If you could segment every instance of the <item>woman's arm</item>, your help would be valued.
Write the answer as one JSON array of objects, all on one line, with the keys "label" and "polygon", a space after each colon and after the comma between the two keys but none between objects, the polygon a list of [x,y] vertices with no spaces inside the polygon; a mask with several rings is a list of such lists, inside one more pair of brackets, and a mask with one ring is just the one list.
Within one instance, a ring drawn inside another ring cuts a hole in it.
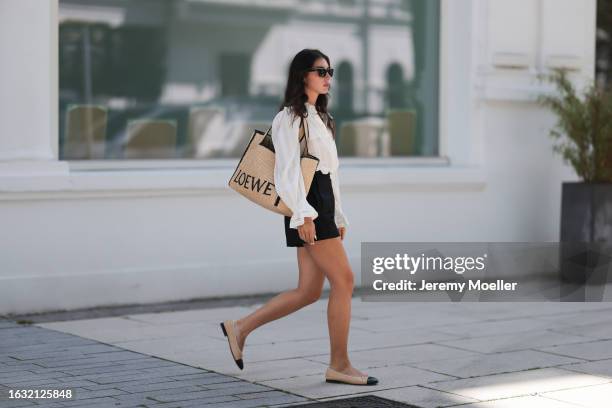
[{"label": "woman's arm", "polygon": [[276,114],[272,124],[272,139],[275,151],[274,183],[276,191],[283,201],[291,210],[290,228],[296,229],[305,222],[304,217],[312,217],[313,221],[319,214],[307,201],[300,160],[300,146],[298,138],[300,123],[300,118],[290,114],[288,107]]}]

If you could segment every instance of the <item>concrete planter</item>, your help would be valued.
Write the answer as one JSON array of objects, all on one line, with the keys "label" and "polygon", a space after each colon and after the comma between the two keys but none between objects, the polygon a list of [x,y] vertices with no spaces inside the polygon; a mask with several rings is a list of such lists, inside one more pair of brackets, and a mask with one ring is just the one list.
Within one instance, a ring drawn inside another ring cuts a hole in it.
[{"label": "concrete planter", "polygon": [[608,280],[608,271],[612,257],[612,183],[565,182],[562,186],[560,270],[562,282],[566,283],[583,285],[602,284]]}]

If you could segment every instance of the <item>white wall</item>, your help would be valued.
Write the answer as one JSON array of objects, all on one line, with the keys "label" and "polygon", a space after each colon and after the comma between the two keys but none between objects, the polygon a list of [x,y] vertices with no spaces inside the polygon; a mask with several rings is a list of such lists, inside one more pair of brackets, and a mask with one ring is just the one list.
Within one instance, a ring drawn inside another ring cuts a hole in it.
[{"label": "white wall", "polygon": [[[0,313],[20,313],[94,306],[168,301],[203,297],[280,291],[297,285],[296,249],[285,247],[282,217],[257,208],[225,187],[236,163],[219,161],[225,169],[189,168],[165,170],[78,171],[57,160],[57,80],[56,1],[4,0],[0,7],[0,52],[7,57],[0,69],[1,88],[11,90],[0,94],[0,287]],[[553,154],[547,132],[555,119],[533,103],[533,94],[541,89],[532,79],[550,55],[555,55],[562,40],[548,41],[546,36],[529,37],[507,49],[504,40],[491,43],[485,40],[514,35],[518,23],[510,19],[488,24],[495,9],[514,2],[509,1],[445,0],[443,10],[440,125],[442,152],[450,159],[450,167],[415,160],[401,166],[359,166],[356,161],[341,159],[341,182],[344,208],[351,223],[345,243],[356,277],[360,281],[360,242],[377,241],[558,241],[561,180],[574,180],[573,172]],[[532,1],[539,4],[535,30],[564,21],[557,35],[575,42],[575,37],[585,38],[585,45],[572,47],[567,53],[581,61],[575,80],[583,81],[594,77],[595,0],[563,0],[564,7],[549,7],[549,1]],[[506,61],[527,61],[523,68],[506,69],[493,64]],[[490,56],[512,51],[513,55],[496,60]],[[50,73],[26,68],[51,66]],[[521,58],[521,52],[535,52],[534,58]],[[569,58],[555,63],[575,63],[575,58]],[[29,25],[17,25],[27,17]]]}]

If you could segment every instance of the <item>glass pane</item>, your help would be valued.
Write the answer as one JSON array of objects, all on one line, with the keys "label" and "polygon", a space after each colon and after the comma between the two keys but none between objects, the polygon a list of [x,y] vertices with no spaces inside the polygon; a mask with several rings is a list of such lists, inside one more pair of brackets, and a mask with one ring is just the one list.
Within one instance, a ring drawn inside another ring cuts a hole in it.
[{"label": "glass pane", "polygon": [[128,121],[127,132],[127,141],[124,149],[125,157],[130,159],[143,158],[176,158],[176,121],[162,120],[141,119]]},{"label": "glass pane", "polygon": [[266,131],[282,101],[290,61],[302,48],[317,48],[329,56],[335,72],[330,91],[330,111],[336,121],[336,142],[340,156],[372,157],[403,156],[436,156],[438,152],[438,90],[439,0],[276,0],[252,2],[245,0],[222,1],[218,0],[59,0],[60,108],[60,155],[64,160],[111,159],[175,159],[240,158],[255,129]]}]

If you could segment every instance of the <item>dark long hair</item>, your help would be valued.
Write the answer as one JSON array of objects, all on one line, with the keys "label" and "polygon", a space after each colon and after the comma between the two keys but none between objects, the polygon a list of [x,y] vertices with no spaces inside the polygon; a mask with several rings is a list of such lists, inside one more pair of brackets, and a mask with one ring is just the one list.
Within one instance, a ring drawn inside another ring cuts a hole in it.
[{"label": "dark long hair", "polygon": [[[303,118],[307,117],[307,110],[305,106],[308,98],[305,92],[304,78],[308,74],[307,70],[313,67],[315,61],[320,58],[324,58],[331,68],[329,57],[317,49],[303,49],[295,55],[290,65],[284,99],[278,110],[280,111],[289,106],[295,114]],[[328,94],[319,94],[315,104],[316,110],[330,129],[335,140],[335,124],[333,118],[327,111],[328,99]]]}]

